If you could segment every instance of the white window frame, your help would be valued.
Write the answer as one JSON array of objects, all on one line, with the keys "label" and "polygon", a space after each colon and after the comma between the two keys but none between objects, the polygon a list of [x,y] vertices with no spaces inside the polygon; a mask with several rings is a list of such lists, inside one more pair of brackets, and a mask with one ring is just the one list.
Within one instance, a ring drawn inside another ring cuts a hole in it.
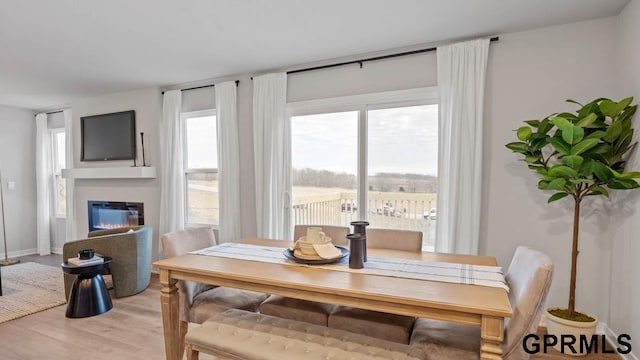
[{"label": "white window frame", "polygon": [[[418,88],[365,94],[331,98],[319,99],[287,103],[286,108],[286,118],[290,123],[292,117],[299,116],[352,111],[359,111],[358,128],[358,148],[357,183],[357,204],[367,204],[368,182],[367,170],[368,164],[368,131],[367,127],[368,121],[368,110],[438,104],[438,87],[424,87]],[[358,215],[360,219],[366,219],[367,206],[358,206]],[[291,211],[290,204],[287,212]],[[287,187],[291,190],[291,183]]]},{"label": "white window frame", "polygon": [[[58,184],[62,177],[62,169],[58,168],[58,163],[57,159],[59,158],[58,149],[58,141],[57,135],[61,133],[65,133],[66,138],[65,128],[53,128],[49,129],[50,141],[52,149],[51,153],[53,166],[52,172],[53,174],[51,184],[52,182],[53,192],[52,190],[53,197],[52,201],[53,207],[53,213],[57,219],[66,219],[66,213],[64,214],[58,212]],[[63,156],[67,156],[64,153]]]},{"label": "white window frame", "polygon": [[[187,140],[188,142],[186,127],[187,129],[187,120],[190,118],[212,116],[216,116],[216,127],[217,125],[217,113],[215,108],[211,109],[199,110],[198,111],[182,112],[180,115],[180,119],[183,136],[183,159],[184,181],[184,215],[185,223],[184,225],[186,228],[203,226],[209,226],[215,229],[219,229],[219,224],[195,223],[189,222],[188,209],[189,203],[188,180],[188,174],[207,173],[213,173],[217,174],[219,169],[217,168],[208,168],[190,169],[187,167],[188,163],[188,147]],[[220,135],[216,131],[216,136]]]}]

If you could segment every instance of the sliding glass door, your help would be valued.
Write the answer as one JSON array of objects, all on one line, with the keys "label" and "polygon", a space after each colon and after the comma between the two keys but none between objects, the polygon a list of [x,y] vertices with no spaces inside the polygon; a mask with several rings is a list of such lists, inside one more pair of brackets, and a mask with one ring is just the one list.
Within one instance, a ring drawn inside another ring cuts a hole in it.
[{"label": "sliding glass door", "polygon": [[315,106],[291,110],[291,153],[292,165],[291,214],[292,224],[311,224],[348,226],[353,220],[368,220],[372,227],[418,230],[423,232],[423,248],[431,250],[435,239],[435,220],[437,216],[437,187],[438,111],[435,97],[425,99],[385,102],[363,102],[359,104],[334,106],[325,102]]}]

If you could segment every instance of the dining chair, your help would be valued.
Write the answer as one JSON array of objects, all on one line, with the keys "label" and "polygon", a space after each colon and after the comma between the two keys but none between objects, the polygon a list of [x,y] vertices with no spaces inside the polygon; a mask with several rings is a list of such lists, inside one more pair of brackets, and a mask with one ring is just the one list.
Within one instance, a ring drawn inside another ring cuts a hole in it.
[{"label": "dining chair", "polygon": [[[269,295],[255,292],[220,286],[215,286],[189,281],[179,280],[177,286],[179,291],[180,347],[180,353],[183,353],[185,336],[190,322],[200,324],[212,316],[232,308],[250,311],[256,311],[260,303],[266,299]],[[192,251],[216,245],[217,241],[211,227],[197,227],[164,234],[160,237],[166,259],[186,254]]]},{"label": "dining chair", "polygon": [[[401,343],[408,343],[415,320],[415,317],[392,314],[343,306],[336,306],[329,316],[328,325],[330,327]],[[367,248],[374,248],[422,252],[422,232],[418,231],[388,229],[366,228]]]},{"label": "dining chair", "polygon": [[[502,348],[504,360],[524,360],[529,359],[529,354],[525,352],[522,343],[524,336],[530,333],[536,333],[541,314],[542,308],[552,280],[554,266],[551,260],[546,254],[524,246],[519,246],[516,250],[505,278],[509,289],[509,299],[513,312],[513,317],[505,322],[504,337]],[[419,318],[415,323],[410,343],[421,348],[427,352],[431,360],[458,359],[462,360],[471,359],[478,359],[479,350],[481,345],[480,328],[476,326],[472,326],[442,321]]]},{"label": "dining chair", "polygon": [[[270,295],[259,307],[259,312],[268,315],[320,325],[327,326],[329,315],[335,307],[335,305],[326,303],[296,299],[275,295]],[[333,244],[344,246],[349,245],[346,236],[350,231],[348,227],[324,225],[296,225],[294,228],[294,241],[305,235],[308,227],[321,227],[326,236],[331,237]]]}]

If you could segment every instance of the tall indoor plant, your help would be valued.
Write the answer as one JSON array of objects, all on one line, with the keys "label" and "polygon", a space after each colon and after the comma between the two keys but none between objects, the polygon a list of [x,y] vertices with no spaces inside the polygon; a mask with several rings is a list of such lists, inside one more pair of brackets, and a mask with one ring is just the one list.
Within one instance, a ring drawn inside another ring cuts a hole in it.
[{"label": "tall indoor plant", "polygon": [[572,199],[574,204],[574,213],[568,309],[554,309],[552,315],[573,321],[594,322],[595,328],[595,319],[575,311],[575,295],[578,252],[578,236],[581,203],[585,197],[598,195],[609,196],[608,189],[634,189],[640,186],[634,179],[640,178],[640,172],[625,172],[626,154],[637,144],[633,142],[632,118],[636,111],[638,105],[631,105],[634,98],[630,97],[617,102],[604,98],[600,98],[583,105],[573,100],[566,100],[581,106],[575,114],[565,112],[551,115],[541,120],[533,120],[525,121],[526,125],[516,129],[518,141],[509,143],[505,146],[516,153],[522,154],[528,167],[542,177],[538,184],[538,189],[555,191],[548,199],[549,203],[566,197]]}]

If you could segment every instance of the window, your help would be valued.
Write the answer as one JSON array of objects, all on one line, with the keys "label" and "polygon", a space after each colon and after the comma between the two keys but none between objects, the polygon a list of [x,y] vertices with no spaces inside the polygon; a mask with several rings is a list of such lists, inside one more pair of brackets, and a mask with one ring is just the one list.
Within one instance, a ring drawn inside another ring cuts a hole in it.
[{"label": "window", "polygon": [[62,178],[61,170],[66,168],[65,135],[64,129],[52,129],[51,132],[52,143],[53,164],[54,184],[55,194],[53,199],[54,203],[55,213],[57,217],[66,217],[66,179]]},{"label": "window", "polygon": [[182,119],[184,127],[185,188],[185,205],[186,213],[185,221],[187,225],[205,224],[219,226],[218,172],[217,139],[216,118],[214,110],[182,113]]},{"label": "window", "polygon": [[435,89],[421,89],[414,92],[407,91],[289,104],[291,126],[292,192],[291,215],[293,224],[320,224],[349,226],[351,221],[362,219],[369,221],[372,227],[418,230],[423,232],[424,250],[433,249],[435,238],[435,223],[437,208],[438,110]]}]

